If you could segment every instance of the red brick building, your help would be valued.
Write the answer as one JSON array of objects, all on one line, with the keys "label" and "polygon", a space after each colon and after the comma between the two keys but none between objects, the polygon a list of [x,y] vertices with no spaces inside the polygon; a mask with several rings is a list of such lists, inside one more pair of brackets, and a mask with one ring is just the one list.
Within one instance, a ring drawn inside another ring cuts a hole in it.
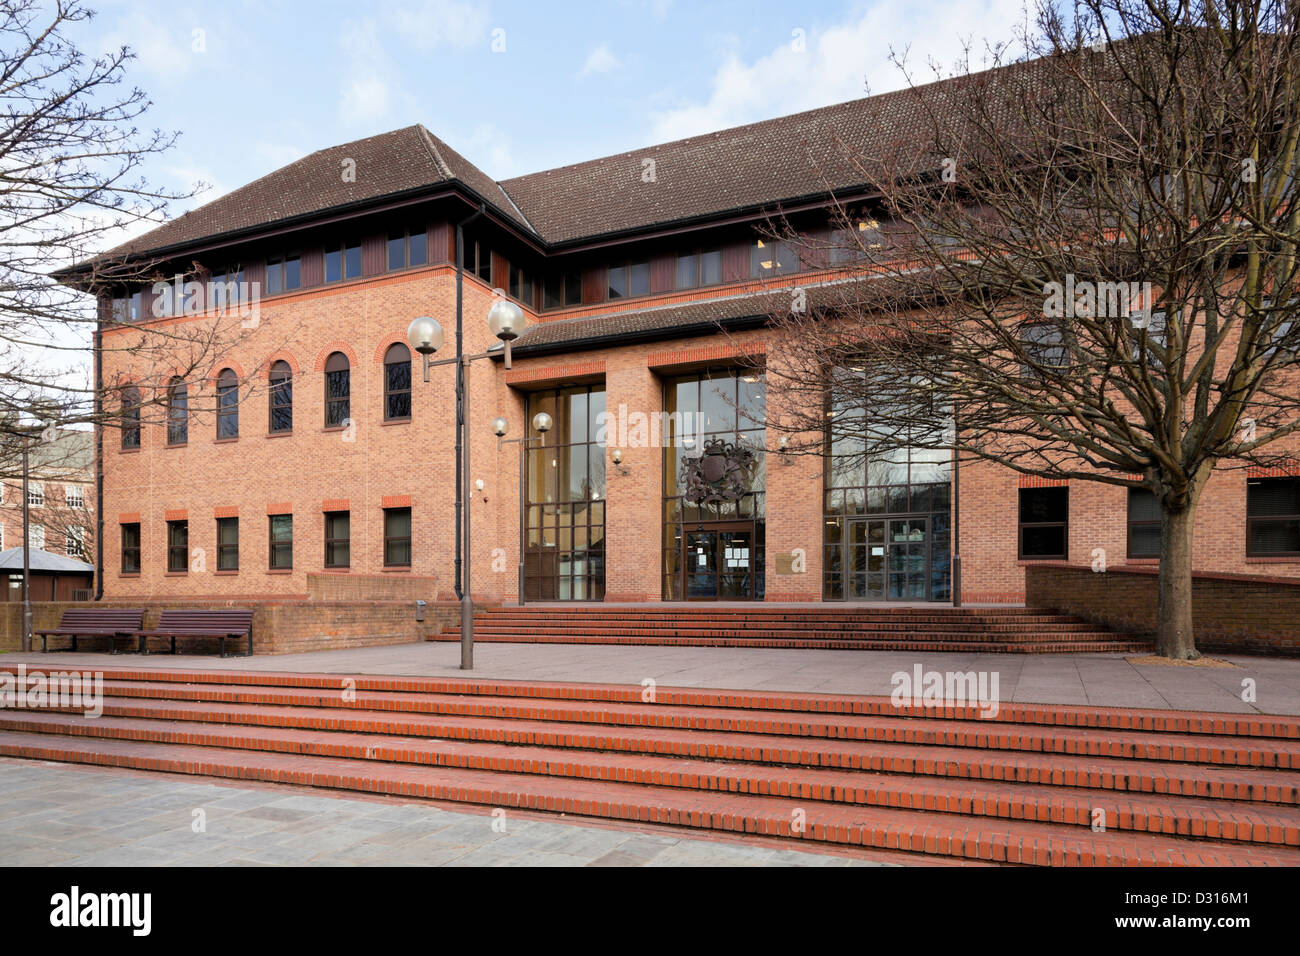
[{"label": "red brick building", "polygon": [[[130,350],[132,327],[106,332],[102,382],[127,398],[164,401],[168,418],[105,431],[103,459],[103,585],[107,598],[303,595],[309,574],[336,574],[378,594],[395,578],[425,582],[430,598],[451,596],[454,552],[455,410],[453,368],[435,367],[427,384],[405,343],[411,319],[431,315],[448,331],[442,355],[452,353],[457,291],[455,224],[477,214],[464,228],[463,316],[466,352],[481,353],[496,344],[484,321],[496,291],[520,304],[529,322],[507,370],[500,355],[474,362],[469,375],[473,588],[480,600],[514,602],[522,573],[529,600],[950,601],[953,527],[959,526],[965,603],[1023,600],[1025,564],[1037,560],[1150,564],[1158,543],[1158,516],[1140,493],[1095,484],[1034,481],[989,464],[963,466],[957,501],[949,462],[921,455],[891,469],[838,474],[815,457],[784,454],[765,423],[782,402],[762,373],[781,357],[768,352],[768,315],[799,288],[813,301],[845,268],[834,256],[803,262],[792,248],[760,237],[773,209],[801,231],[828,231],[827,190],[857,200],[852,171],[831,162],[835,137],[862,147],[897,118],[885,95],[496,183],[420,125],[316,152],[114,250],[164,276],[243,282],[256,292],[258,309],[200,370],[133,397],[133,382],[160,381]],[[1198,568],[1300,576],[1300,477],[1224,471],[1213,479],[1201,506],[1195,549]],[[100,306],[138,323],[182,328],[209,320],[212,302],[180,303],[148,282],[112,288]],[[699,506],[685,494],[702,449],[726,447],[736,474],[729,495]],[[520,463],[521,444],[498,442],[489,422],[505,417],[510,439],[541,438]],[[543,437],[527,425],[542,410],[556,423]]]}]

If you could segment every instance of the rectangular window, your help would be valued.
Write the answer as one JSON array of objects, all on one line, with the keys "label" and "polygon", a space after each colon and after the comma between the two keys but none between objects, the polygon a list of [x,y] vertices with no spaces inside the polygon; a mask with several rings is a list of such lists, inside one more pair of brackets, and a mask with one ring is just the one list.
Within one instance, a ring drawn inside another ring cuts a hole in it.
[{"label": "rectangular window", "polygon": [[715,249],[679,255],[677,265],[676,289],[686,289],[721,284],[722,255],[720,250]]},{"label": "rectangular window", "polygon": [[1160,556],[1161,514],[1159,502],[1154,493],[1147,489],[1136,489],[1129,489],[1127,509],[1127,557],[1132,558],[1155,558]]},{"label": "rectangular window", "polygon": [[65,529],[65,555],[79,558],[84,556],[84,528],[75,526],[72,526]]},{"label": "rectangular window", "polygon": [[797,252],[791,244],[783,240],[772,240],[758,239],[751,248],[751,276],[762,278],[799,272],[799,264]]},{"label": "rectangular window", "polygon": [[545,281],[543,288],[543,309],[553,309],[581,304],[581,294],[582,280],[579,272],[550,275]]},{"label": "rectangular window", "polygon": [[217,518],[217,570],[228,571],[238,570],[239,564],[239,519],[234,517]]},{"label": "rectangular window", "polygon": [[489,249],[484,243],[470,239],[465,239],[463,252],[464,260],[464,272],[475,275],[490,285],[492,280],[491,253]]},{"label": "rectangular window", "polygon": [[43,526],[37,525],[32,525],[29,527],[30,547],[34,550],[43,550],[45,545],[45,530]]},{"label": "rectangular window", "polygon": [[188,522],[185,520],[167,521],[167,568],[169,572],[178,573],[188,572]]},{"label": "rectangular window", "polygon": [[301,285],[301,260],[299,255],[295,254],[290,256],[280,257],[268,260],[266,268],[266,287],[265,291],[267,295],[298,289]]},{"label": "rectangular window", "polygon": [[1281,557],[1300,556],[1300,477],[1249,479],[1247,486],[1247,557]]},{"label": "rectangular window", "polygon": [[414,227],[403,231],[390,233],[387,246],[388,263],[387,268],[391,271],[425,264],[427,260],[427,233],[424,227]]},{"label": "rectangular window", "polygon": [[650,288],[650,268],[648,260],[611,266],[608,270],[608,299],[648,295]]},{"label": "rectangular window", "polygon": [[1048,487],[1044,488],[1021,488],[1019,492],[1019,558],[1024,559],[1063,559],[1067,558],[1068,534],[1069,487]]},{"label": "rectangular window", "polygon": [[293,568],[293,518],[291,514],[269,515],[269,568],[277,570],[287,570]]},{"label": "rectangular window", "polygon": [[65,502],[68,508],[85,508],[84,488],[78,486],[69,485],[65,487]]},{"label": "rectangular window", "polygon": [[510,296],[527,305],[531,308],[534,302],[532,277],[516,264],[511,263],[509,267],[509,275],[508,292]]},{"label": "rectangular window", "polygon": [[30,507],[36,507],[43,506],[45,502],[44,490],[42,485],[38,483],[29,483],[27,498],[27,502]]},{"label": "rectangular window", "polygon": [[410,508],[384,509],[384,566],[389,567],[411,567],[411,538],[412,520]]},{"label": "rectangular window", "polygon": [[139,573],[141,569],[141,525],[137,523],[125,523],[120,526],[121,530],[121,572],[126,573]]},{"label": "rectangular window", "polygon": [[343,277],[342,250],[336,247],[335,249],[326,250],[324,262],[324,281],[328,283],[340,281]]},{"label": "rectangular window", "polygon": [[346,511],[326,512],[324,516],[325,530],[325,568],[347,568],[350,564],[350,513]]}]

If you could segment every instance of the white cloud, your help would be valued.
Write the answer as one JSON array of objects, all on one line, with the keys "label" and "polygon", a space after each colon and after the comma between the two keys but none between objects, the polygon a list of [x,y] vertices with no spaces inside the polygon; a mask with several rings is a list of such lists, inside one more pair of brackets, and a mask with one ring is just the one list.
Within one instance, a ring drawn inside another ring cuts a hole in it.
[{"label": "white cloud", "polygon": [[372,18],[361,22],[348,22],[343,25],[340,41],[344,63],[341,82],[339,109],[341,119],[346,125],[369,127],[387,117],[391,112],[395,97],[394,89],[401,85],[391,68],[391,60],[385,53],[380,37],[378,25]]},{"label": "white cloud", "polygon": [[484,40],[488,27],[487,12],[481,5],[455,0],[424,0],[424,2],[403,5],[391,11],[389,18],[402,39],[423,50],[431,50],[441,46],[468,47]]},{"label": "white cloud", "polygon": [[802,49],[794,36],[754,62],[746,62],[733,51],[726,53],[713,78],[707,101],[686,104],[654,114],[652,127],[655,141],[668,141],[844,101],[894,89],[904,86],[904,79],[890,59],[891,48],[910,43],[907,59],[923,83],[928,77],[927,61],[933,60],[948,69],[960,58],[964,39],[971,39],[977,52],[984,37],[1004,43],[1023,20],[1022,0],[990,0],[960,5],[930,0],[923,4],[904,5],[878,2],[852,21],[822,29],[803,28]]},{"label": "white cloud", "polygon": [[601,44],[590,52],[578,76],[584,76],[607,73],[619,68],[622,63],[606,44]]}]

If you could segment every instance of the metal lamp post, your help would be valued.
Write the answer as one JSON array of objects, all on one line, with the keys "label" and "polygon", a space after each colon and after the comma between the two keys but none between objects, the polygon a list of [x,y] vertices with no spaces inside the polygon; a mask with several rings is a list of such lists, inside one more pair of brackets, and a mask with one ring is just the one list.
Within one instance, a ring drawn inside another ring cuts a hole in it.
[{"label": "metal lamp post", "polygon": [[530,443],[535,442],[541,443],[553,424],[551,416],[544,412],[539,412],[532,419],[533,428],[540,434],[535,437],[526,435],[517,439],[504,439],[508,429],[508,421],[503,417],[495,418],[492,423],[493,432],[498,438],[498,446],[514,443],[520,444],[519,494],[520,502],[520,527],[521,537],[518,566],[518,605],[526,604],[525,570],[525,554],[523,544],[523,537],[527,524],[525,488],[526,488],[526,461]]},{"label": "metal lamp post", "polygon": [[[455,509],[457,535],[455,586],[461,609],[461,669],[470,670],[473,666],[473,610],[470,567],[471,543],[470,497],[468,493],[470,481],[470,450],[468,424],[470,413],[470,392],[468,386],[468,373],[471,362],[500,355],[497,349],[475,354],[465,354],[462,347],[463,335],[456,335],[456,357],[436,361],[431,358],[445,343],[445,333],[437,319],[417,316],[408,327],[407,338],[411,348],[423,356],[423,381],[430,382],[430,371],[433,367],[453,364],[457,366],[456,386],[458,470],[455,491]],[[521,334],[525,326],[525,318],[521,307],[499,295],[487,314],[488,329],[504,344],[505,368],[511,368],[511,342]],[[461,328],[459,284],[461,280],[462,254],[458,242],[457,258],[458,280],[457,329]]]}]

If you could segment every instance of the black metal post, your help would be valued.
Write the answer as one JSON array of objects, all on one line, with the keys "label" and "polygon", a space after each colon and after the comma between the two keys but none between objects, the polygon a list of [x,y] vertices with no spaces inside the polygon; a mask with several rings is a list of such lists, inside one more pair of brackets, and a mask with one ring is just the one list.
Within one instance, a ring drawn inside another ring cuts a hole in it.
[{"label": "black metal post", "polygon": [[23,542],[22,621],[21,648],[24,653],[32,651],[33,620],[30,596],[30,515],[29,492],[29,438],[24,433],[21,437],[22,445],[22,490]]},{"label": "black metal post", "polygon": [[457,223],[455,232],[456,296],[456,412],[457,426],[456,449],[455,518],[456,526],[455,589],[461,605],[461,669],[470,670],[473,666],[473,609],[470,582],[469,549],[468,470],[469,449],[468,442],[468,416],[467,369],[464,359],[463,304],[464,226],[484,213],[485,207],[481,205],[472,215]]}]

